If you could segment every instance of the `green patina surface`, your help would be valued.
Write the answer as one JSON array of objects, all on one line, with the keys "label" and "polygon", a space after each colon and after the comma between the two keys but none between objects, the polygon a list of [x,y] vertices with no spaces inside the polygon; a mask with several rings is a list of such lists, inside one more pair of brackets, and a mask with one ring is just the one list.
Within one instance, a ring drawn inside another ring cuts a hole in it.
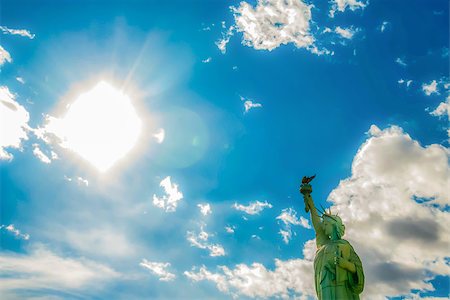
[{"label": "green patina surface", "polygon": [[360,299],[360,295],[364,287],[364,275],[361,261],[350,243],[342,238],[345,231],[345,227],[340,217],[329,212],[318,212],[318,211],[311,196],[312,188],[310,184],[306,183],[301,185],[300,191],[303,195],[305,203],[305,210],[310,212],[313,225],[316,235],[316,241],[317,249],[314,261],[315,285],[317,296],[319,300],[347,300]]}]

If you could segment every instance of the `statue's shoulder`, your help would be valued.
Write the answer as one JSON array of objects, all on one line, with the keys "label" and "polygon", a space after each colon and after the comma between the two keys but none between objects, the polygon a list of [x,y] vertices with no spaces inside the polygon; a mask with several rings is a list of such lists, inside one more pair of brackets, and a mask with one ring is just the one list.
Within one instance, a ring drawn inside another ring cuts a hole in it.
[{"label": "statue's shoulder", "polygon": [[340,238],[339,243],[343,245],[347,245],[351,246],[351,245],[348,241],[344,239],[341,239]]}]

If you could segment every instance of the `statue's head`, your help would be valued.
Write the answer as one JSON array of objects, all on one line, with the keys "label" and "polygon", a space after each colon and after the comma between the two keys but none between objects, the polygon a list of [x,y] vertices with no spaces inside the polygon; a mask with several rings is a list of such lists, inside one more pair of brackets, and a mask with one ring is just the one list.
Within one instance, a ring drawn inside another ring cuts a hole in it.
[{"label": "statue's head", "polygon": [[322,216],[322,223],[323,229],[326,235],[329,236],[333,236],[333,232],[335,232],[335,236],[340,239],[341,239],[345,232],[345,227],[343,223],[341,218],[339,216],[326,213],[325,212]]}]

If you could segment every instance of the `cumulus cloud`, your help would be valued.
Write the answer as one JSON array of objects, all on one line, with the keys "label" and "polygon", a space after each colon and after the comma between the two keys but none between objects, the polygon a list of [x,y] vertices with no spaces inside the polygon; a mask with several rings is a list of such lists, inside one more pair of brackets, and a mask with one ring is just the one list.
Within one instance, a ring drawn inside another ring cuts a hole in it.
[{"label": "cumulus cloud", "polygon": [[348,0],[332,0],[331,3],[332,3],[332,7],[329,13],[330,17],[334,17],[336,12],[343,12],[347,9],[354,11],[358,9],[363,9],[368,5],[368,1]]},{"label": "cumulus cloud", "polygon": [[238,264],[232,269],[225,266],[219,266],[217,272],[212,272],[204,266],[197,268],[193,267],[191,271],[185,271],[184,275],[191,280],[195,282],[206,280],[214,282],[219,290],[222,292],[230,294],[235,297],[244,296],[255,298],[267,298],[272,297],[293,298],[301,296],[310,296],[315,295],[312,269],[313,271],[312,260],[295,259],[284,261],[275,258],[275,266],[274,270],[267,269],[265,266],[259,263],[254,263],[250,265],[242,264]]},{"label": "cumulus cloud", "polygon": [[0,229],[3,229],[8,232],[14,235],[16,238],[25,240],[29,240],[30,236],[29,234],[23,234],[19,229],[15,228],[14,224],[11,224],[7,226],[6,225],[2,225],[1,224]]},{"label": "cumulus cloud", "polygon": [[33,34],[29,31],[24,29],[12,29],[8,28],[5,26],[0,26],[0,30],[5,34],[18,35],[32,39],[36,38],[35,37],[35,34]]},{"label": "cumulus cloud", "polygon": [[0,131],[0,159],[4,159],[9,160],[13,158],[12,154],[7,152],[5,148],[20,148],[22,140],[28,140],[27,130],[31,130],[28,125],[29,117],[29,113],[25,108],[15,101],[15,97],[6,86],[0,86],[0,118],[2,121],[2,126],[3,130]]},{"label": "cumulus cloud", "polygon": [[424,93],[428,96],[432,95],[433,94],[439,94],[437,86],[437,82],[436,80],[432,80],[430,83],[426,84],[422,84],[422,89]]},{"label": "cumulus cloud", "polygon": [[441,102],[436,109],[429,113],[431,114],[431,115],[440,117],[442,116],[446,116],[450,121],[450,95],[448,95],[445,102]]},{"label": "cumulus cloud", "polygon": [[51,159],[46,155],[43,153],[38,144],[33,144],[33,152],[34,156],[35,156],[44,163],[49,164],[51,163]]},{"label": "cumulus cloud", "polygon": [[43,246],[39,245],[32,248],[30,252],[26,254],[20,253],[4,252],[0,252],[0,275],[2,279],[0,282],[0,292],[6,297],[9,293],[12,297],[21,291],[39,290],[38,289],[68,292],[77,290],[94,289],[99,288],[101,284],[113,279],[120,277],[118,273],[107,266],[82,258],[74,258],[61,256],[49,250]]},{"label": "cumulus cloud", "polygon": [[201,215],[207,216],[207,215],[212,213],[211,207],[209,203],[205,203],[207,204],[198,204],[197,207],[199,207],[200,211],[203,214]]},{"label": "cumulus cloud", "polygon": [[292,43],[298,48],[304,48],[312,51],[314,48],[314,38],[310,32],[311,12],[311,5],[306,4],[300,0],[295,0],[279,1],[273,0],[263,1],[259,0],[255,7],[246,2],[242,1],[238,7],[232,7],[235,21],[236,31],[242,32],[243,36],[242,44],[258,50],[272,50],[284,44]]},{"label": "cumulus cloud", "polygon": [[246,206],[241,204],[235,203],[233,206],[236,210],[243,211],[248,214],[253,215],[259,214],[259,213],[267,207],[268,208],[272,208],[272,205],[266,201],[262,202],[258,201],[253,201],[255,202],[250,202],[249,205]]},{"label": "cumulus cloud", "polygon": [[178,185],[171,182],[171,178],[172,177],[168,176],[160,182],[160,186],[164,189],[165,195],[158,197],[155,193],[153,196],[153,204],[158,207],[163,209],[167,212],[174,212],[176,209],[180,200],[183,199],[183,195],[178,189]]},{"label": "cumulus cloud", "polygon": [[[287,245],[292,237],[293,232],[292,230],[292,226],[302,226],[302,227],[310,229],[311,227],[308,220],[302,216],[301,215],[298,219],[297,217],[297,213],[294,209],[290,208],[287,208],[282,210],[281,214],[275,219],[279,220],[282,224],[282,227],[279,232],[282,237],[284,241]],[[294,234],[295,236],[295,231]]]},{"label": "cumulus cloud", "polygon": [[[354,158],[352,165],[352,175],[339,183],[338,187],[331,192],[329,197],[333,212],[338,212],[346,226],[346,239],[350,241],[362,260],[367,282],[362,298],[377,300],[400,295],[411,297],[411,291],[430,291],[434,288],[430,282],[437,275],[449,276],[450,266],[446,262],[450,240],[450,229],[444,225],[450,223],[449,212],[444,208],[450,201],[447,188],[450,184],[449,153],[448,149],[435,144],[424,147],[414,140],[399,127],[393,126],[383,130],[375,126],[371,126],[368,139],[362,144]],[[312,261],[316,250],[314,239],[305,243],[303,250],[303,258],[284,261],[276,260],[274,270],[269,270],[261,263],[239,264],[232,269],[223,265],[213,272],[203,266],[183,273],[193,281],[207,280],[214,282],[219,290],[237,297],[241,295],[252,297],[315,297]]]},{"label": "cumulus cloud", "polygon": [[175,274],[171,273],[166,269],[170,267],[170,263],[152,262],[149,261],[145,259],[143,259],[140,263],[139,265],[151,271],[154,275],[158,276],[160,281],[172,281],[176,278]]},{"label": "cumulus cloud", "polygon": [[6,50],[0,45],[0,66],[1,66],[6,62],[12,63],[12,59],[10,53]]},{"label": "cumulus cloud", "polygon": [[333,211],[338,212],[346,225],[346,239],[350,240],[362,259],[368,284],[364,296],[371,299],[384,299],[384,296],[407,295],[413,289],[422,291],[434,289],[429,281],[437,275],[449,275],[450,268],[446,261],[450,239],[450,229],[444,225],[450,223],[449,212],[443,209],[449,202],[450,171],[448,163],[449,153],[448,149],[436,144],[423,147],[400,128],[395,126],[382,130],[373,125],[369,131],[370,136],[360,148],[352,163],[352,176],[340,182],[339,186],[331,192],[329,199],[333,204]]},{"label": "cumulus cloud", "polygon": [[335,29],[335,33],[339,35],[343,38],[348,39],[352,39],[353,37],[360,29],[351,27],[345,28],[343,28],[339,26],[338,25]]},{"label": "cumulus cloud", "polygon": [[188,231],[187,234],[187,239],[190,243],[190,245],[201,249],[205,249],[209,250],[210,254],[210,256],[214,257],[219,256],[223,256],[225,255],[225,251],[222,245],[218,244],[214,244],[209,242],[209,239],[211,235],[205,231],[204,230],[204,225],[200,226],[200,231],[197,235],[196,233],[192,231]]}]

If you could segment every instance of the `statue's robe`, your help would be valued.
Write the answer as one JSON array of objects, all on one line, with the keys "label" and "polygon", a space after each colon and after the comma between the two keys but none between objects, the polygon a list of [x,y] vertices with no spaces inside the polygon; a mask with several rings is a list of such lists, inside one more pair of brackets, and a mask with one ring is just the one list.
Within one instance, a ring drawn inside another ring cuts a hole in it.
[{"label": "statue's robe", "polygon": [[[323,233],[320,229],[316,235],[317,251],[314,261],[315,279],[315,286],[317,295],[319,300],[360,300],[359,294],[363,291],[364,283],[364,275],[361,261],[360,259],[348,241],[341,239],[333,241]],[[336,255],[342,255],[342,252],[349,253],[343,257],[355,265],[356,270],[355,274],[349,271],[336,265],[335,260]]]}]

